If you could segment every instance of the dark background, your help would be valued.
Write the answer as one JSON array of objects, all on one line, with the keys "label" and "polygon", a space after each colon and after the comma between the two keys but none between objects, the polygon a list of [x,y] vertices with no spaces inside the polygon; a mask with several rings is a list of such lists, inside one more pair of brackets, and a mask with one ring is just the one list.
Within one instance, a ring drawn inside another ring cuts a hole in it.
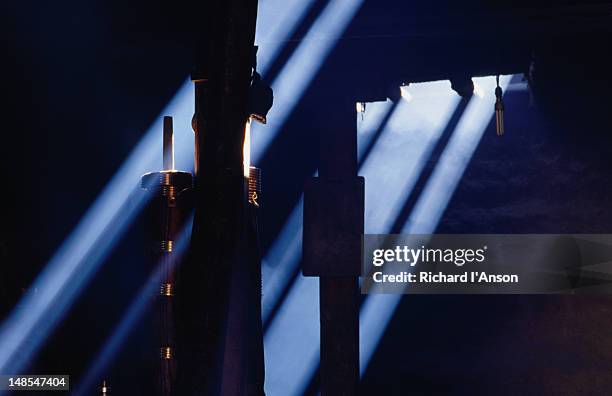
[{"label": "dark background", "polygon": [[[379,98],[393,81],[425,81],[463,73],[526,73],[533,59],[535,68],[532,92],[509,93],[506,97],[506,135],[499,140],[490,124],[437,230],[446,233],[612,233],[612,213],[608,210],[612,189],[610,6],[587,7],[568,1],[511,2],[389,1],[366,2],[341,45],[312,85],[261,163],[266,173],[266,205],[262,214],[262,244],[267,249],[301,192],[304,179],[317,168],[317,142],[310,128],[327,117],[319,98],[330,77],[343,70],[363,87],[356,100]],[[5,315],[72,229],[190,72],[199,7],[184,3],[66,2],[4,2],[0,16],[2,51],[2,172],[0,246],[0,305]],[[498,393],[507,394],[607,394],[612,388],[612,339],[612,298],[589,296],[405,296],[362,381],[364,394]],[[135,223],[34,361],[30,372],[68,374],[78,379],[142,283],[148,270],[140,221]],[[141,394],[142,386],[134,382],[147,367],[147,337],[131,337],[110,372],[115,388]],[[318,1],[293,38],[298,40],[326,2]],[[295,46],[297,41],[289,42],[267,77],[273,78]],[[144,322],[133,334],[146,334],[148,325]],[[389,37],[384,40],[372,38],[377,33]],[[291,170],[283,165],[291,158]],[[356,53],[362,62],[355,66]]]}]

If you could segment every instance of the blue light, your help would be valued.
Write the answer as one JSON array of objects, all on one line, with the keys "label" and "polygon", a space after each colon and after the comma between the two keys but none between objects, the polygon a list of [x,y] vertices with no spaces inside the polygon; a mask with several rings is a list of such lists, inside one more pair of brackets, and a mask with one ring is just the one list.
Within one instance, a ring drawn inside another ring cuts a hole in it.
[{"label": "blue light", "polygon": [[358,160],[360,164],[364,163],[366,152],[366,150],[370,145],[375,144],[375,138],[381,126],[384,119],[393,108],[393,102],[389,101],[367,103],[363,112],[358,111],[357,115],[358,151]]},{"label": "blue light", "polygon": [[[73,394],[77,396],[91,393],[91,389],[94,385],[102,376],[104,371],[112,361],[130,334],[136,323],[141,320],[148,307],[152,302],[156,292],[159,288],[167,267],[158,264],[123,316],[119,323],[105,342],[102,349],[98,352],[97,357],[93,360]],[[193,218],[193,214],[190,219],[186,221],[185,225],[176,239],[171,257],[170,268],[173,268],[179,264],[190,240]]]},{"label": "blue light", "polygon": [[[274,317],[265,336],[266,390],[267,394],[301,395],[307,387],[319,364],[320,341],[318,288],[319,283],[317,278],[305,277],[299,274],[287,297]],[[290,280],[300,261],[302,250],[302,222],[303,200],[302,196],[264,260],[263,312],[265,321],[269,318],[271,308],[277,302],[281,292]],[[368,104],[366,113],[356,114],[357,130],[362,142],[370,142],[392,106],[390,102]]]},{"label": "blue light", "polygon": [[[58,250],[30,289],[39,292],[27,294],[0,328],[0,372],[18,372],[28,361],[71,305],[82,288],[93,275],[102,261],[144,204],[145,200],[136,194],[139,177],[145,172],[158,169],[161,163],[161,138],[162,120],[160,116],[88,211],[76,228]],[[282,124],[323,61],[334,41],[346,26],[363,0],[334,0],[324,10],[321,17],[310,30],[306,43],[300,46],[290,61],[289,72],[286,67],[276,83],[283,86],[287,83],[297,83],[289,93],[281,89],[276,94],[281,97],[292,96],[292,104],[275,110],[277,125]],[[311,6],[312,1],[290,1],[269,0],[261,3],[257,39],[259,44],[268,43],[259,53],[259,70],[265,72],[284,43],[282,37],[288,38]],[[193,111],[193,89],[188,80],[177,93],[161,115],[172,115],[175,119],[177,169],[193,169],[193,158],[190,154],[193,140],[190,122]],[[277,131],[272,127],[264,141],[254,142],[253,163],[257,162]],[[301,64],[307,60],[310,65],[304,69]],[[320,35],[326,35],[326,40],[318,40]],[[279,39],[276,43],[272,43],[271,37]]]},{"label": "blue light", "polygon": [[[402,232],[417,234],[426,234],[433,233],[457,186],[478,145],[483,134],[492,117],[495,100],[494,91],[496,85],[495,77],[473,78],[475,85],[479,86],[483,93],[482,97],[474,95],[471,99],[466,109],[441,156],[439,161],[418,200]],[[500,85],[504,91],[513,76],[501,76]]]},{"label": "blue light", "polygon": [[[408,220],[402,229],[402,233],[419,234],[427,234],[434,233],[439,221],[451,198],[493,114],[495,77],[474,78],[474,82],[481,88],[481,95],[474,95],[458,123],[433,172],[417,202]],[[373,294],[368,296],[360,313],[360,370],[363,375],[375,351],[377,346],[403,295],[393,295]],[[501,76],[500,85],[504,90],[513,76]]]},{"label": "blue light", "polygon": [[[143,173],[161,168],[161,140],[162,120],[161,115],[149,129],[139,144],[90,208],[76,228],[58,250],[30,288],[37,291],[36,296],[32,293],[27,294],[0,328],[0,372],[18,372],[20,367],[27,362],[72,303],[74,298],[94,273],[106,254],[140,209],[144,202],[132,202],[128,213],[126,204],[135,193],[139,178]],[[264,73],[272,63],[284,42],[292,33],[312,4],[312,0],[268,0],[260,3],[257,37],[257,42],[264,45],[258,56],[259,70]],[[194,97],[192,84],[189,80],[184,83],[168,106],[163,110],[162,115],[172,115],[175,119],[176,168],[181,169],[193,169],[193,156],[189,154],[193,139],[190,123],[193,112]],[[44,313],[55,312],[47,315],[45,321],[41,320]],[[260,145],[261,150],[265,151],[265,146]],[[255,154],[254,163],[259,158]],[[28,348],[23,347],[27,340]],[[37,337],[32,333],[35,328]],[[54,311],[48,310],[53,305]]]},{"label": "blue light", "polygon": [[[162,115],[172,115],[175,119],[176,168],[181,169],[193,169],[193,157],[190,153],[193,145],[193,136],[190,126],[194,100],[191,81],[186,81],[94,203],[74,230],[58,250],[30,288],[37,291],[36,295],[32,293],[27,294],[0,328],[0,372],[17,372],[26,364],[71,305],[78,294],[91,278],[110,250],[146,202],[146,198],[138,192],[138,180],[143,173],[161,168],[161,145]],[[333,45],[361,4],[363,0],[333,0],[325,9],[276,82],[278,100],[291,97],[291,103],[274,108],[271,127],[259,132],[255,136],[264,136],[263,140],[254,139],[253,163],[258,161],[322,63]],[[305,1],[293,0],[268,0],[260,3],[257,37],[258,44],[264,44],[258,55],[259,71],[265,73],[281,48],[312,5],[312,0]],[[279,281],[280,286],[286,279],[286,273]],[[300,247],[293,242],[294,253]],[[294,235],[293,240],[300,240],[299,235]]]},{"label": "blue light", "polygon": [[264,76],[282,48],[290,38],[307,12],[312,6],[314,0],[265,0],[259,2],[258,9],[257,24],[255,42],[259,47],[257,56],[258,60],[257,68],[259,73]]},{"label": "blue light", "polygon": [[[420,174],[426,160],[433,149],[460,100],[453,92],[448,81],[438,81],[426,83],[412,84],[403,88],[411,99],[399,101],[384,130],[377,140],[376,145],[360,169],[360,174],[364,176],[366,181],[365,210],[365,233],[387,233],[401,210],[405,200],[410,193]],[[366,113],[372,108],[376,110],[375,104],[368,104]]]},{"label": "blue light", "polygon": [[[161,114],[87,212],[75,229],[56,252],[29,289],[36,292],[28,292],[0,327],[0,373],[19,373],[74,302],[76,297],[95,273],[108,253],[146,203],[148,196],[140,191],[139,182],[143,173],[161,168],[162,146],[162,118]],[[191,112],[185,113],[193,101],[192,85],[186,83],[164,111],[162,115],[171,114],[182,120],[191,120]],[[175,126],[175,143],[177,157],[187,162],[193,146],[193,137],[189,122]]]},{"label": "blue light", "polygon": [[[279,299],[282,292],[291,279],[299,263],[301,257],[302,241],[302,227],[303,195],[302,195],[281,230],[262,262],[263,280],[263,319],[265,323],[270,317],[271,311]],[[358,114],[356,118],[359,137],[360,160],[363,156],[363,146],[369,144],[373,139],[385,116],[392,109],[392,105],[389,101],[368,104],[367,112]]]},{"label": "blue light", "polygon": [[364,0],[331,0],[311,27],[276,79],[271,84],[274,91],[274,105],[268,115],[268,125],[253,125],[252,156],[255,165],[263,156],[267,148],[274,139],[286,120],[300,100],[304,92],[324,62],[336,43],[362,4]]},{"label": "blue light", "polygon": [[304,277],[300,275],[265,335],[265,352],[266,378],[265,389],[267,394],[280,394],[289,396],[302,394],[316,369],[319,361],[319,327],[318,278]]},{"label": "blue light", "polygon": [[278,236],[275,240],[262,262],[263,293],[262,302],[262,318],[264,323],[270,319],[272,309],[280,298],[281,294],[285,287],[290,281],[298,265],[301,256],[302,240],[302,225],[303,195],[292,211]]}]

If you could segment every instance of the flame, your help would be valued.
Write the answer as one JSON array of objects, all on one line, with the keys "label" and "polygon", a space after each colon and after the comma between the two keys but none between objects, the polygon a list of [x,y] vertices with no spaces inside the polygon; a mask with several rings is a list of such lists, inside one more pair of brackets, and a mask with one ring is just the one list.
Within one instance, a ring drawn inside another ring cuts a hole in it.
[{"label": "flame", "polygon": [[250,148],[251,132],[250,134],[251,126],[251,122],[250,118],[246,121],[245,129],[245,133],[243,147],[243,171],[244,177],[248,178],[250,170]]}]

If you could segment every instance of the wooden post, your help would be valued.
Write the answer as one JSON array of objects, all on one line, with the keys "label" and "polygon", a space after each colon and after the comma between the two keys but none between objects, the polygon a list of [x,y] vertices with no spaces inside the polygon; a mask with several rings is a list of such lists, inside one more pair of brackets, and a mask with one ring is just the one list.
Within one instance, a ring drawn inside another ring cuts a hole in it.
[{"label": "wooden post", "polygon": [[[218,0],[207,2],[202,17],[201,47],[197,48],[195,69],[192,75],[196,97],[194,123],[196,138],[196,153],[195,213],[190,253],[187,262],[179,270],[177,290],[178,339],[177,343],[178,371],[178,395],[221,395],[225,375],[233,375],[234,371],[228,369],[227,365],[236,359],[226,353],[229,314],[231,309],[231,288],[237,271],[244,263],[240,248],[244,241],[244,231],[247,220],[246,213],[242,153],[251,71],[257,7],[257,0]],[[228,395],[246,395],[245,387],[235,387]]]},{"label": "wooden post", "polygon": [[358,164],[357,159],[356,111],[354,102],[343,97],[332,101],[334,114],[326,125],[320,125],[320,154],[319,177],[308,181],[305,189],[304,224],[304,274],[308,276],[320,276],[320,283],[321,395],[356,395],[359,378],[359,300],[358,279],[360,267],[360,243],[363,230],[363,179],[357,177]]}]

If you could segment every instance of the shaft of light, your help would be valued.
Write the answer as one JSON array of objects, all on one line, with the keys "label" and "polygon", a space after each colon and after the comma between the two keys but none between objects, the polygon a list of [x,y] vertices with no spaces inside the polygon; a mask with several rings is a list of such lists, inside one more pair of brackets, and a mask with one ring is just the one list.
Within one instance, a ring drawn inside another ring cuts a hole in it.
[{"label": "shaft of light", "polygon": [[267,148],[274,139],[286,120],[300,100],[304,92],[323,64],[329,54],[361,6],[364,0],[331,0],[326,6],[311,27],[276,79],[271,84],[274,91],[275,103],[267,117],[268,122],[265,126],[253,125],[252,158],[254,165],[263,157]]},{"label": "shaft of light", "polygon": [[291,36],[312,6],[314,0],[264,0],[258,2],[258,13],[255,43],[259,46],[258,53],[258,63],[257,68],[260,74],[264,76],[282,48],[287,43]]},{"label": "shaft of light", "polygon": [[[484,96],[473,95],[470,101],[441,156],[439,161],[417,202],[408,220],[402,229],[402,233],[419,234],[429,234],[434,232],[462,176],[474,153],[483,134],[493,115],[493,104],[495,100],[493,89],[495,85],[494,77],[474,78],[474,83],[479,85],[483,90]],[[398,294],[385,295],[381,294],[368,295],[360,313],[360,372],[364,373],[402,297]],[[505,88],[513,76],[502,76],[499,83]]]},{"label": "shaft of light", "polygon": [[[119,353],[119,351],[126,341],[137,322],[141,320],[149,305],[153,302],[153,298],[158,290],[167,269],[159,262],[144,285],[128,308],[120,321],[111,334],[104,343],[102,348],[97,354],[95,359],[91,362],[81,381],[76,388],[73,394],[77,396],[89,394],[92,387],[103,375],[105,370]],[[180,261],[189,243],[193,219],[193,214],[190,219],[186,222],[177,238],[173,247],[171,266],[170,268],[174,268]]]},{"label": "shaft of light", "polygon": [[[82,289],[91,278],[117,241],[143,207],[148,196],[139,192],[139,182],[141,175],[148,171],[159,169],[162,164],[162,119],[160,116],[151,127],[83,217],[77,226],[56,252],[30,287],[28,292],[9,315],[0,328],[0,374],[18,374],[29,362],[41,345],[72,305]],[[172,114],[184,120],[191,119],[191,107],[187,103],[193,103],[192,84],[188,81],[161,114]],[[181,157],[192,149],[192,134],[189,130],[189,134],[181,133],[181,138],[177,140],[177,150]],[[185,124],[183,131],[187,130],[189,126]]]}]

